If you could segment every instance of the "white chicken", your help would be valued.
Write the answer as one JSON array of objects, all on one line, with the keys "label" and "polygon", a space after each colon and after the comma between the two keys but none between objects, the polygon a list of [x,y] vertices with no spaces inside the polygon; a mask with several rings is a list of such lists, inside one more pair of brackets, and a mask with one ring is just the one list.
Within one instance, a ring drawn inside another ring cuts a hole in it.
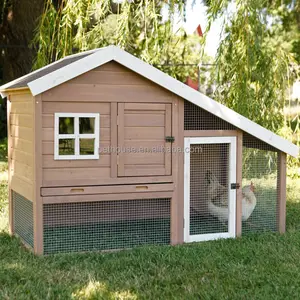
[{"label": "white chicken", "polygon": [[[205,177],[208,185],[207,195],[208,197],[208,210],[210,214],[218,219],[222,223],[228,222],[228,189],[219,183],[218,179],[212,172],[208,170]],[[255,209],[257,200],[254,194],[254,186],[252,182],[249,186],[245,186],[242,190],[243,197],[242,202],[242,221],[246,221],[251,215]]]}]

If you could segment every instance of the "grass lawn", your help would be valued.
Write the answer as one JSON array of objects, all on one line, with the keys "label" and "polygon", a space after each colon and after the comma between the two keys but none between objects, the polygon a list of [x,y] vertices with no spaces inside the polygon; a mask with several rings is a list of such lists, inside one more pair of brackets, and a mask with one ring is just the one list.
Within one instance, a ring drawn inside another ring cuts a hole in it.
[{"label": "grass lawn", "polygon": [[0,299],[186,299],[300,299],[300,179],[288,180],[287,227],[288,232],[284,235],[266,233],[249,235],[242,238],[199,243],[177,246],[158,246],[137,248],[118,252],[102,253],[70,254],[61,254],[37,257],[25,249],[17,238],[9,236],[7,232],[7,164],[0,144],[0,157],[3,161],[0,166]]}]

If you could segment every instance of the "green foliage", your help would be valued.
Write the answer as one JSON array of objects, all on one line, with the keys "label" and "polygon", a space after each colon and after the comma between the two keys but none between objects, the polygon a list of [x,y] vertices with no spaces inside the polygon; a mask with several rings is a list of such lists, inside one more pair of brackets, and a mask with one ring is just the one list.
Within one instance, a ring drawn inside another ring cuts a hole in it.
[{"label": "green foliage", "polygon": [[[178,66],[173,66],[175,64],[193,64],[197,65],[200,61],[200,38],[195,36],[189,36],[181,29],[176,32],[172,31],[174,27],[173,16],[175,10],[182,11],[182,1],[173,1],[169,3],[170,18],[163,22],[161,14],[164,2],[152,0],[134,1],[123,1],[120,5],[108,0],[78,0],[69,1],[63,0],[61,5],[57,10],[51,0],[47,0],[47,5],[36,34],[34,42],[39,47],[36,62],[34,68],[38,68],[67,55],[78,52],[114,44],[122,48],[147,62],[156,66],[179,80],[185,80],[188,75],[195,77],[196,73],[195,68]],[[161,67],[166,64],[171,66]]]},{"label": "green foliage", "polygon": [[[224,27],[225,29],[225,37],[222,41],[218,50],[216,79],[217,85],[215,96],[218,100],[236,111],[267,128],[276,131],[283,126],[284,122],[283,110],[286,96],[286,92],[289,87],[289,63],[290,59],[287,53],[281,47],[274,48],[268,41],[267,16],[263,8],[264,1],[252,0],[235,1],[236,7],[236,11],[231,15],[230,19],[225,19]],[[219,10],[226,10],[228,5],[221,2],[219,6],[211,7],[209,11],[209,17],[211,21],[219,14]]]}]

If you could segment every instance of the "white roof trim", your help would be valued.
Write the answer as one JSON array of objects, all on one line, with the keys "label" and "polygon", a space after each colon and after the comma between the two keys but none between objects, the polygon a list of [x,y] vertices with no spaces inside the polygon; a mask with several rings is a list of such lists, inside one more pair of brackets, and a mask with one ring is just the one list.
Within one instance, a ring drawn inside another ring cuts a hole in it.
[{"label": "white roof trim", "polygon": [[137,73],[198,106],[242,130],[254,136],[272,146],[292,156],[297,157],[299,153],[299,148],[295,145],[261,126],[208,97],[173,78],[139,59],[115,46],[110,46],[105,48],[100,49],[94,53],[40,78],[28,83],[28,85],[33,95],[37,95],[61,84],[112,60],[114,60],[119,63]]}]

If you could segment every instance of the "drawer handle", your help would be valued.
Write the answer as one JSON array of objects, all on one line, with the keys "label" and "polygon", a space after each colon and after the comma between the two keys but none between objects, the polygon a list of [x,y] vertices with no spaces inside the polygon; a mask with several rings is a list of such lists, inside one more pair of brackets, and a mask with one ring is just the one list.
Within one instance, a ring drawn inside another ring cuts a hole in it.
[{"label": "drawer handle", "polygon": [[136,190],[148,190],[148,186],[136,186]]},{"label": "drawer handle", "polygon": [[82,188],[73,188],[69,191],[72,193],[83,193],[84,191],[84,189]]}]

